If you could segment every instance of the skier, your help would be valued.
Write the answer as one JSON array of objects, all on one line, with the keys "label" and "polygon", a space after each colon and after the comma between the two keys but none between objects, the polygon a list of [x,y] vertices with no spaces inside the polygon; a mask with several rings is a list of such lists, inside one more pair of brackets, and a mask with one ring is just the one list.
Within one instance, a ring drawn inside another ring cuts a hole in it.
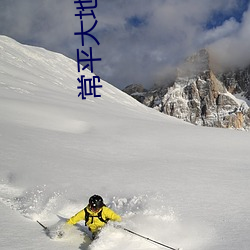
[{"label": "skier", "polygon": [[89,203],[86,207],[70,218],[67,222],[67,224],[71,225],[75,224],[81,220],[85,220],[85,224],[89,229],[92,233],[92,238],[94,239],[97,235],[102,227],[104,227],[106,223],[110,220],[119,222],[121,221],[121,217],[112,210],[110,208],[106,207],[101,196],[97,195],[94,195],[89,198]]}]

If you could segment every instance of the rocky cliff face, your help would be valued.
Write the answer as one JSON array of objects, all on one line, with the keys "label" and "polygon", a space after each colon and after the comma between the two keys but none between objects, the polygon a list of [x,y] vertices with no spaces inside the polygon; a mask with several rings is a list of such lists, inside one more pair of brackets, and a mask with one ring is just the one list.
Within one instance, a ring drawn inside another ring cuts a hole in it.
[{"label": "rocky cliff face", "polygon": [[246,99],[250,100],[250,66],[247,67],[243,69],[239,69],[229,70],[223,73],[218,73],[218,79],[224,83],[228,91],[233,94],[240,94],[246,98]]},{"label": "rocky cliff face", "polygon": [[[243,70],[238,70],[215,74],[211,68],[208,50],[202,50],[190,57],[181,65],[177,71],[177,76],[175,82],[169,87],[165,86],[155,87],[148,91],[141,86],[137,85],[137,90],[129,93],[139,101],[150,107],[154,108],[166,114],[179,118],[197,125],[216,127],[243,129],[250,128],[250,110],[246,102],[237,98],[232,94],[240,94],[246,98],[250,98],[250,67]],[[128,93],[133,87],[130,86],[124,91]]]}]

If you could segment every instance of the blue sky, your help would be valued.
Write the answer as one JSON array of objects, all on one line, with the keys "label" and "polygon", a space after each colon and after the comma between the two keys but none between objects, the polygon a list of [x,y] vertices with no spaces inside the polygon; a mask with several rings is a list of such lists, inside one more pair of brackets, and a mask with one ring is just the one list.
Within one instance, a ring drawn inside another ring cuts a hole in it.
[{"label": "blue sky", "polygon": [[[157,82],[166,81],[174,68],[185,58],[202,48],[210,48],[217,61],[226,64],[244,64],[249,63],[250,39],[250,19],[249,0],[146,0],[98,0],[98,5],[95,11],[96,19],[98,23],[92,33],[100,43],[99,47],[91,38],[86,38],[86,46],[92,47],[96,57],[102,58],[101,62],[95,64],[94,69],[95,73],[112,84],[120,88],[132,83],[141,83],[148,87]],[[20,42],[43,47],[55,51],[60,52],[76,60],[76,50],[81,48],[81,39],[73,34],[80,31],[80,18],[75,16],[77,11],[73,1],[63,0],[45,0],[41,1],[27,0],[18,1],[0,0],[0,33],[11,37]],[[84,18],[85,31],[94,25],[94,18]]]},{"label": "blue sky", "polygon": [[208,21],[206,25],[206,28],[209,29],[215,28],[218,26],[222,26],[225,21],[233,17],[237,22],[241,23],[242,21],[243,16],[244,12],[246,12],[248,8],[249,0],[239,0],[237,4],[236,8],[234,8],[228,13],[224,13],[223,10],[218,10],[214,11],[211,15],[211,17]]}]

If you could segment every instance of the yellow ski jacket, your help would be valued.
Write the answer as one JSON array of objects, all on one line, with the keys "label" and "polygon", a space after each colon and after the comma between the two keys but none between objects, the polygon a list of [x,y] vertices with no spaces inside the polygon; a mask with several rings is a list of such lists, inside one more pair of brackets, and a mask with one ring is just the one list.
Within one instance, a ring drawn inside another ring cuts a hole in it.
[{"label": "yellow ski jacket", "polygon": [[[94,233],[96,232],[106,224],[105,221],[112,220],[112,221],[116,221],[120,222],[121,221],[121,217],[112,210],[109,208],[105,206],[103,206],[99,211],[95,212],[91,211],[88,207],[85,208],[89,214],[89,216],[88,221],[85,221],[86,224],[92,233]],[[67,224],[69,224],[73,225],[82,220],[85,220],[85,210],[83,209],[73,216],[67,221]],[[103,221],[98,218],[98,214],[99,216],[101,211],[101,217],[104,221]]]}]

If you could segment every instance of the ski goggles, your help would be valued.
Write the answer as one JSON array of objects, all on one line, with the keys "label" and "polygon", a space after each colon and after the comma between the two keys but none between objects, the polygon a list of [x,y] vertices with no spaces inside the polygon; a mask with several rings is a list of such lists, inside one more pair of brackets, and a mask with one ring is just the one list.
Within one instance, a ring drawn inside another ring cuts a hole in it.
[{"label": "ski goggles", "polygon": [[96,212],[100,210],[101,208],[97,206],[90,205],[89,207],[91,211]]}]

